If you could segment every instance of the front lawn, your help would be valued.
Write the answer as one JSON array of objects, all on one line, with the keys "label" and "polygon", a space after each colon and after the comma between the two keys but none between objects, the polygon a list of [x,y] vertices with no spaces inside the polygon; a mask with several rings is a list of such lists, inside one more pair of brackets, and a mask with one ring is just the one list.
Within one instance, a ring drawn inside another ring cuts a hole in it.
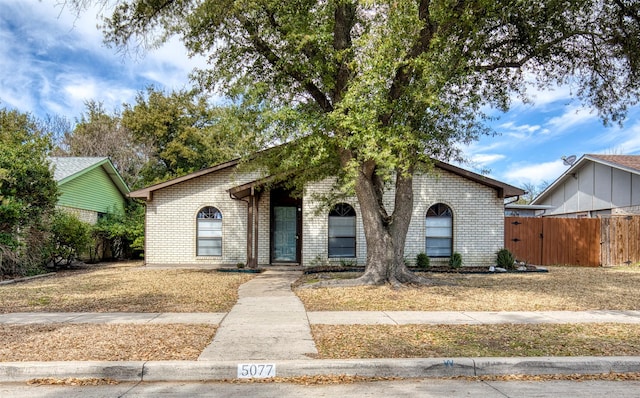
[{"label": "front lawn", "polygon": [[[640,266],[610,268],[566,267],[549,267],[549,273],[466,274],[448,274],[428,273],[424,274],[440,285],[396,289],[386,286],[341,288],[295,289],[308,311],[517,311],[586,310],[640,310],[640,296],[637,292],[640,285]],[[323,275],[305,275],[299,283],[316,280]],[[350,276],[341,273],[339,277]]]},{"label": "front lawn", "polygon": [[565,356],[640,356],[640,325],[634,324],[500,324],[498,325],[312,325],[312,331],[319,353],[318,358],[348,359],[361,358],[486,357]]},{"label": "front lawn", "polygon": [[241,284],[253,278],[253,274],[221,273],[211,270],[189,269],[158,269],[142,267],[140,262],[130,262],[90,266],[83,270],[63,271],[53,276],[10,285],[0,285],[0,313],[21,312],[228,312],[238,299],[237,289]]}]

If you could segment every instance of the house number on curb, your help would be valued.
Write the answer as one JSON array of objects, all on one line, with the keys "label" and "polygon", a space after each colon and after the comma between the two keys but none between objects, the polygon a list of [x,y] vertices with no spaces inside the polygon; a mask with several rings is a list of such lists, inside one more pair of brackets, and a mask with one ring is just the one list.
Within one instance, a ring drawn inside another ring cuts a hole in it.
[{"label": "house number on curb", "polygon": [[238,364],[237,378],[243,379],[252,378],[270,378],[276,376],[276,364]]}]

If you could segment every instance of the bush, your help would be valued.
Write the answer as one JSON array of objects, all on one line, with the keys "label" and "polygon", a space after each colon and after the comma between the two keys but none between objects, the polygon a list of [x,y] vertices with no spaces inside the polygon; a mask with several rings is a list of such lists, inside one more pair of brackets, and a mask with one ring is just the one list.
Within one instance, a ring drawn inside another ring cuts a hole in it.
[{"label": "bush", "polygon": [[461,254],[457,252],[454,252],[450,258],[449,261],[449,266],[453,268],[459,268],[461,267],[463,262]]},{"label": "bush", "polygon": [[416,258],[416,263],[417,267],[422,268],[429,268],[430,266],[430,258],[424,253],[419,253]]},{"label": "bush", "polygon": [[515,269],[515,258],[511,252],[507,248],[502,248],[496,253],[497,257],[496,262],[497,266],[506,269]]},{"label": "bush", "polygon": [[[145,211],[144,206],[136,202],[129,202],[125,208],[125,213],[121,214],[116,212],[107,214],[97,222],[93,229],[93,233],[97,242],[106,242],[109,246],[111,254],[114,258],[135,258],[140,256],[144,249],[144,217]],[[96,253],[97,260],[104,258],[104,253]]]},{"label": "bush", "polygon": [[51,233],[48,248],[48,253],[50,261],[54,267],[67,266],[80,255],[87,252],[92,241],[90,225],[81,221],[75,216],[64,211],[56,210],[51,220]]}]

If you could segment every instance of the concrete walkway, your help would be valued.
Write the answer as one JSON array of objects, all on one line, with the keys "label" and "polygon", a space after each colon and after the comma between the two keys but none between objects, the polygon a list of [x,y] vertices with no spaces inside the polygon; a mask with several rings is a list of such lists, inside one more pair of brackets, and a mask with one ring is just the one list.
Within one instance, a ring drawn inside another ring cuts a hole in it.
[{"label": "concrete walkway", "polygon": [[310,359],[308,354],[318,354],[311,333],[308,318],[303,304],[291,290],[291,284],[300,276],[299,272],[267,271],[261,275],[242,285],[239,290],[239,300],[222,322],[211,344],[201,354],[197,360],[214,360],[218,361],[235,360],[255,360]]},{"label": "concrete walkway", "polygon": [[[294,321],[299,322],[303,319],[310,324],[347,325],[369,325],[384,324],[391,325],[424,324],[492,324],[508,323],[515,324],[608,323],[640,324],[640,311],[629,310],[625,311],[607,310],[577,311],[496,312],[471,312],[441,311],[430,312],[418,311],[331,311],[306,312],[306,315],[297,312],[293,316],[292,308],[296,311],[300,311],[298,305],[292,299],[284,320],[282,311],[262,311],[259,319],[254,317],[247,322],[235,318],[242,317],[241,311],[251,311],[247,306],[250,300],[245,300],[245,308],[237,307],[228,315],[224,313],[16,313],[0,314],[0,324],[78,323],[131,324],[167,324],[172,323],[221,325],[225,327],[234,323],[244,322],[243,328],[255,327],[260,328],[260,322],[270,322],[269,317],[283,325]],[[276,300],[271,298],[267,300],[255,300],[263,305],[269,300],[277,305]]]}]

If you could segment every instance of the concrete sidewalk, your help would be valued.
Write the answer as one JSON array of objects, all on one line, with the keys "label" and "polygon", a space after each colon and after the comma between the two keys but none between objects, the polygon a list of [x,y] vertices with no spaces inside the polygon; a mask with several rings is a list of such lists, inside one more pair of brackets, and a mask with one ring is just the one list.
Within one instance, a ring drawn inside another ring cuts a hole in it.
[{"label": "concrete sidewalk", "polygon": [[[417,311],[326,311],[308,312],[304,315],[296,300],[290,299],[261,297],[255,300],[253,311],[260,312],[261,319],[255,318],[250,312],[250,298],[243,299],[243,305],[233,309],[232,313],[158,313],[16,313],[0,314],[0,324],[74,323],[137,324],[166,324],[170,323],[224,325],[238,323],[246,330],[263,322],[279,322],[282,326],[293,321],[302,322],[303,317],[308,324],[349,325],[360,325],[449,324],[498,324],[502,323],[523,324],[598,323],[615,323],[636,324],[640,323],[640,311],[593,310],[589,311],[548,311],[526,312],[477,312],[437,311],[433,312]],[[242,320],[243,312],[247,314],[249,321]],[[267,311],[264,306],[271,306],[276,311]],[[289,302],[288,307],[283,307],[283,302]],[[283,320],[283,313],[287,314]]]},{"label": "concrete sidewalk", "polygon": [[225,317],[227,313],[130,313],[120,312],[118,313],[16,313],[0,314],[0,324],[29,324],[52,323],[68,323],[72,324],[76,323],[119,324],[200,324],[218,325]]},{"label": "concrete sidewalk", "polygon": [[528,312],[467,312],[445,311],[430,312],[414,311],[377,311],[307,312],[310,324],[347,325],[373,325],[380,324],[384,325],[427,324],[433,325],[440,324],[506,324],[547,324],[576,323],[615,323],[640,324],[640,311],[612,311],[608,310],[598,311],[550,311]]}]

